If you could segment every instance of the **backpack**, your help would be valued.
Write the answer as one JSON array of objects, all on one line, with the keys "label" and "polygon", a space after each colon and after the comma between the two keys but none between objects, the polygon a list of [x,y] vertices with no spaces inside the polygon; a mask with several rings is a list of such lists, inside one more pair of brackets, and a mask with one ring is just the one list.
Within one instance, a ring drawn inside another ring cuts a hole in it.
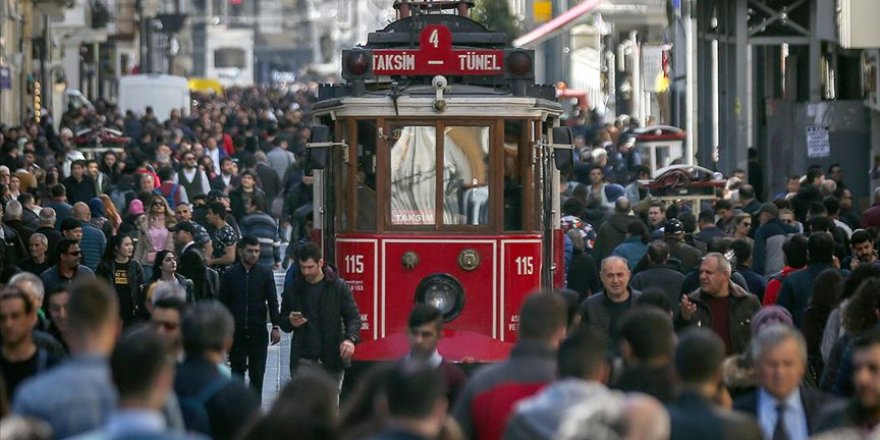
[{"label": "backpack", "polygon": [[219,377],[193,396],[184,396],[180,397],[179,402],[182,416],[186,427],[189,432],[198,432],[210,436],[211,434],[210,418],[207,411],[206,404],[211,399],[228,384],[233,380],[225,377]]},{"label": "backpack", "polygon": [[179,191],[179,185],[175,183],[171,188],[169,194],[165,194],[163,190],[160,189],[161,194],[166,200],[169,206],[172,211],[176,206],[176,195]]},{"label": "backpack", "polygon": [[214,299],[218,298],[220,289],[220,280],[219,273],[212,268],[205,266],[205,279],[206,281],[204,291],[205,299]]}]

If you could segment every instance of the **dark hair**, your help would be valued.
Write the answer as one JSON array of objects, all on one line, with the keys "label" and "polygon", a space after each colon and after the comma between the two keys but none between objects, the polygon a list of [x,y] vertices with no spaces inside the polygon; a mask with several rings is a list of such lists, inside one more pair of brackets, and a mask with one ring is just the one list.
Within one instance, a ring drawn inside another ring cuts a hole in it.
[{"label": "dark hair", "polygon": [[559,295],[563,298],[567,306],[567,318],[566,322],[568,328],[572,328],[576,321],[580,316],[580,307],[581,301],[580,294],[577,292],[568,288],[564,288],[559,291]]},{"label": "dark hair", "polygon": [[683,225],[686,233],[691,233],[695,231],[697,226],[696,218],[693,213],[689,212],[680,212],[677,217],[677,218]]},{"label": "dark hair", "polygon": [[570,215],[579,217],[585,208],[584,202],[578,197],[572,196],[565,200],[562,204],[562,211],[563,215]]},{"label": "dark hair", "polygon": [[321,260],[323,256],[322,252],[320,248],[317,244],[310,242],[305,243],[298,249],[296,257],[298,262],[303,262],[311,259],[317,263]]},{"label": "dark hair", "polygon": [[647,227],[643,222],[639,221],[633,221],[628,224],[626,232],[631,236],[640,237],[642,243],[647,244],[650,240],[649,233]]},{"label": "dark hair", "polygon": [[827,319],[828,314],[830,314],[831,310],[837,306],[840,301],[840,296],[842,289],[843,281],[843,277],[840,272],[834,269],[826,269],[818,275],[814,283],[813,291],[810,300],[810,306],[819,309]]},{"label": "dark hair", "polygon": [[846,279],[843,285],[840,299],[843,300],[852,297],[861,285],[867,280],[873,278],[880,278],[880,267],[873,265],[861,265],[853,271]]},{"label": "dark hair", "polygon": [[170,253],[176,257],[175,252],[164,249],[159,251],[158,251],[155,257],[154,262],[152,273],[151,277],[150,282],[158,280],[162,275],[161,271],[161,267],[165,257]]},{"label": "dark hair", "polygon": [[865,334],[858,337],[852,342],[853,351],[859,351],[864,349],[868,349],[875,345],[880,345],[880,329],[873,329]]},{"label": "dark hair", "polygon": [[119,393],[120,398],[144,396],[153,389],[157,378],[165,368],[172,368],[172,358],[167,340],[150,327],[132,329],[120,339],[110,357],[111,378]]},{"label": "dark hair", "polygon": [[877,312],[880,307],[880,279],[876,278],[869,278],[860,285],[842,312],[842,327],[851,334],[857,334],[870,329],[878,323]]},{"label": "dark hair", "polygon": [[243,440],[257,440],[281,438],[291,438],[307,440],[337,439],[337,426],[343,426],[336,423],[336,391],[334,382],[322,370],[311,370],[297,376],[285,385],[272,407],[265,416],[255,419],[239,438]]},{"label": "dark hair", "polygon": [[724,210],[728,210],[732,209],[732,204],[729,200],[723,199],[716,201],[714,205],[714,209],[715,211]]},{"label": "dark hair", "polygon": [[796,268],[802,267],[807,264],[808,252],[808,240],[804,235],[796,234],[785,240],[782,248],[785,259],[786,265]]},{"label": "dark hair", "polygon": [[663,264],[668,260],[669,256],[668,246],[666,242],[662,240],[655,240],[648,244],[647,251],[647,255],[650,262],[656,264]]},{"label": "dark hair", "polygon": [[189,354],[198,354],[208,351],[222,351],[226,349],[226,341],[233,337],[234,327],[234,318],[228,310],[221,302],[214,300],[196,302],[193,306],[189,307],[183,318],[182,327],[183,343],[185,352]]},{"label": "dark hair", "polygon": [[753,186],[749,184],[743,184],[739,189],[740,199],[754,199],[756,194]]},{"label": "dark hair", "polygon": [[186,301],[180,298],[172,296],[168,296],[162,298],[155,301],[153,305],[154,308],[171,309],[176,310],[182,318],[186,310],[187,305]]},{"label": "dark hair", "polygon": [[742,265],[752,257],[752,248],[750,244],[744,240],[735,240],[731,245],[731,249],[733,250],[736,260],[737,264]]},{"label": "dark hair", "polygon": [[24,305],[25,313],[29,315],[34,312],[35,305],[30,299],[20,288],[13,286],[6,286],[0,293],[0,300],[6,300],[10,299],[19,298],[23,301]]},{"label": "dark hair", "polygon": [[30,203],[34,201],[34,196],[31,194],[27,192],[21,192],[17,199],[22,205],[24,205]]},{"label": "dark hair", "polygon": [[610,347],[610,343],[606,335],[590,326],[582,326],[564,340],[560,345],[557,353],[559,378],[575,378],[586,379],[591,377],[603,366],[607,364],[607,356]]},{"label": "dark hair", "polygon": [[714,378],[719,373],[726,356],[726,350],[724,342],[714,331],[704,327],[691,327],[682,332],[675,353],[675,369],[680,379],[686,383],[702,383]]},{"label": "dark hair", "polygon": [[630,310],[624,317],[620,330],[621,338],[628,343],[635,358],[642,362],[648,361],[663,356],[671,357],[674,350],[674,329],[670,315],[654,307],[637,307]]},{"label": "dark hair", "polygon": [[66,195],[66,188],[61,184],[57,184],[53,186],[50,188],[51,196],[54,198],[61,197]]},{"label": "dark hair", "polygon": [[707,246],[707,252],[727,253],[730,249],[734,241],[734,239],[730,237],[716,237],[709,242]]},{"label": "dark hair", "polygon": [[672,303],[666,293],[660,287],[652,286],[644,289],[639,297],[636,298],[635,303],[638,306],[642,306],[656,308],[670,315],[674,311]]},{"label": "dark hair", "polygon": [[520,325],[519,330],[520,338],[525,339],[547,340],[557,334],[560,328],[565,328],[567,321],[567,307],[565,301],[557,294],[549,292],[540,292],[528,296],[521,307],[520,314]]},{"label": "dark hair", "polygon": [[62,254],[67,252],[71,246],[80,244],[77,240],[65,237],[58,241],[56,248],[57,254]]},{"label": "dark hair", "polygon": [[105,325],[118,317],[119,313],[118,299],[116,293],[108,283],[99,278],[82,278],[75,281],[69,288],[70,296],[68,307],[68,321],[70,330],[83,334],[87,334],[98,330]]},{"label": "dark hair", "polygon": [[118,248],[122,245],[123,241],[127,238],[131,241],[131,236],[124,234],[118,234],[114,236],[111,236],[106,245],[102,260],[106,262],[110,262],[114,261],[116,257],[118,252]]},{"label": "dark hair", "polygon": [[815,183],[815,182],[819,177],[824,176],[824,173],[820,167],[816,166],[811,166],[807,171],[804,183],[811,184]]},{"label": "dark hair", "polygon": [[698,223],[706,223],[715,224],[715,213],[711,210],[704,210],[699,213],[698,218]]},{"label": "dark hair", "polygon": [[87,167],[87,163],[85,160],[81,159],[78,159],[71,162],[71,169],[74,165],[75,166]]},{"label": "dark hair", "polygon": [[809,262],[814,263],[832,263],[834,251],[834,240],[831,234],[827,232],[813,232],[808,239],[808,254]]},{"label": "dark hair", "polygon": [[243,249],[247,246],[260,246],[259,240],[256,236],[252,234],[248,234],[243,237],[238,241],[237,246],[238,249]]},{"label": "dark hair", "polygon": [[160,180],[160,183],[163,182],[167,181],[172,180],[173,176],[173,169],[169,167],[162,167],[158,169],[157,174]]},{"label": "dark hair", "polygon": [[415,305],[410,313],[408,323],[408,328],[413,329],[431,323],[435,324],[438,329],[442,328],[443,322],[443,316],[441,311],[435,307],[427,304],[420,303]]},{"label": "dark hair", "polygon": [[827,173],[830,174],[835,167],[840,168],[842,168],[840,164],[838,163],[832,163],[827,169]]},{"label": "dark hair", "polygon": [[839,213],[840,209],[840,202],[839,198],[830,195],[824,198],[822,203],[826,209],[826,211],[829,216],[833,216]]},{"label": "dark hair", "polygon": [[225,206],[221,202],[217,201],[212,201],[207,204],[207,209],[214,214],[225,218],[227,211]]},{"label": "dark hair", "polygon": [[863,229],[858,229],[852,232],[850,239],[850,245],[853,246],[868,241],[873,242],[871,234],[867,231]]},{"label": "dark hair", "polygon": [[432,368],[421,362],[409,361],[398,363],[389,373],[387,395],[388,408],[392,417],[411,418],[420,419],[430,416],[437,402],[446,398],[446,386],[445,381],[439,369]]}]

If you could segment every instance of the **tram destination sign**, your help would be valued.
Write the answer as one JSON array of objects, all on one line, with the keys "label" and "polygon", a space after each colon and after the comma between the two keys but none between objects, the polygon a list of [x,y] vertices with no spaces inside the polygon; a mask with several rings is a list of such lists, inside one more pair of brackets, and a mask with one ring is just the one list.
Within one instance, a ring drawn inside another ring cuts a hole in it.
[{"label": "tram destination sign", "polygon": [[419,49],[378,49],[372,50],[372,70],[374,75],[390,75],[397,76],[420,75],[503,75],[504,50],[483,49],[465,50],[452,48],[452,35],[448,28],[442,25],[428,25],[421,31]]}]

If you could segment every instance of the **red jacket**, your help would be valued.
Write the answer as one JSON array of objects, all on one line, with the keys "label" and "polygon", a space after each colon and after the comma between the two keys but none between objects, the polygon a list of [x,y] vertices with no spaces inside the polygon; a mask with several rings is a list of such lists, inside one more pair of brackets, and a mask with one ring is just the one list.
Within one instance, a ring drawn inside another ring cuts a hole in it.
[{"label": "red jacket", "polygon": [[795,268],[788,266],[784,266],[781,272],[777,275],[771,277],[767,284],[763,299],[763,306],[767,306],[776,304],[779,293],[781,289],[782,283],[788,275],[797,270],[798,270],[804,267]]}]

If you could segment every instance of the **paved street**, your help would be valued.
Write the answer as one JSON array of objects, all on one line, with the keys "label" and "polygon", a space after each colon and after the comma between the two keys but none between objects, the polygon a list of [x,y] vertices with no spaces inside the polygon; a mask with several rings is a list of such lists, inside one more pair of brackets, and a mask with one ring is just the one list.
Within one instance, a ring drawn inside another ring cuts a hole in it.
[{"label": "paved street", "polygon": [[[280,344],[269,347],[262,396],[262,403],[264,411],[268,410],[283,387],[289,379],[289,373],[290,335],[286,333],[282,332],[282,340]],[[285,270],[277,270],[275,274],[279,297],[279,304],[284,280]]]}]

